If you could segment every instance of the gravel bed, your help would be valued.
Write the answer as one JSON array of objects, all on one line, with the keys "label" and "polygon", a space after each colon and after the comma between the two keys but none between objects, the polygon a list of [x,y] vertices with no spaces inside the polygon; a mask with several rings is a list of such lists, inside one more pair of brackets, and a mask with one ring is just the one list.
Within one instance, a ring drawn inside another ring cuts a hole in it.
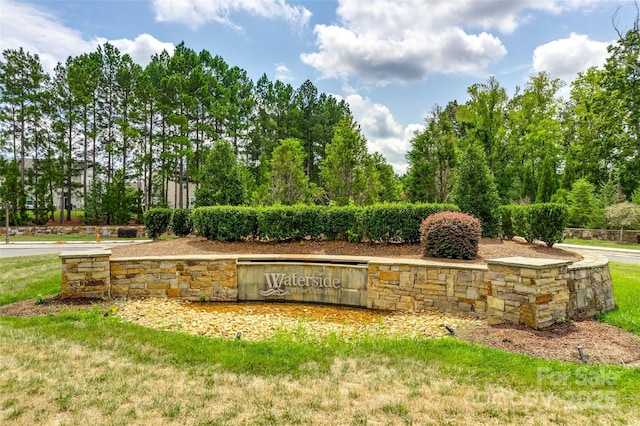
[{"label": "gravel bed", "polygon": [[472,330],[482,325],[482,321],[471,318],[433,313],[383,313],[355,308],[333,307],[318,305],[303,305],[280,303],[255,304],[207,303],[196,303],[167,299],[149,299],[147,300],[132,300],[117,303],[117,315],[125,320],[147,327],[158,329],[226,339],[235,339],[241,332],[241,338],[247,340],[258,340],[269,339],[279,332],[292,332],[304,335],[323,337],[334,333],[347,339],[367,335],[383,335],[389,337],[418,338],[439,338],[449,335],[446,324],[454,330]]}]

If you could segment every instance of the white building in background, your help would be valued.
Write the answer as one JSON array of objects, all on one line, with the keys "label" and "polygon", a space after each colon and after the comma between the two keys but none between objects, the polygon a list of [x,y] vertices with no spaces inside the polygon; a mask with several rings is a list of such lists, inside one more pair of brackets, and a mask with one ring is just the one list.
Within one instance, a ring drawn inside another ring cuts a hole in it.
[{"label": "white building in background", "polygon": [[[71,201],[72,210],[84,210],[84,202],[82,186],[83,184],[83,170],[81,169],[79,174],[72,176],[72,181],[74,185],[79,187],[72,190]],[[180,207],[180,183],[170,180],[168,180],[167,197],[168,207],[173,209]],[[182,193],[183,201],[182,206],[185,208],[194,208],[196,184],[192,182],[188,183],[184,182]],[[60,188],[55,188],[53,191],[54,204],[59,211],[62,205],[66,209],[68,201],[65,187],[64,191]],[[31,210],[35,207],[33,194],[27,194],[27,199],[26,201],[27,209]],[[87,188],[90,187],[94,177],[93,168],[89,167],[87,170]],[[33,167],[33,158],[25,158],[25,171]],[[132,186],[142,190],[142,183],[140,182]],[[0,176],[0,183],[2,180],[2,176]]]}]

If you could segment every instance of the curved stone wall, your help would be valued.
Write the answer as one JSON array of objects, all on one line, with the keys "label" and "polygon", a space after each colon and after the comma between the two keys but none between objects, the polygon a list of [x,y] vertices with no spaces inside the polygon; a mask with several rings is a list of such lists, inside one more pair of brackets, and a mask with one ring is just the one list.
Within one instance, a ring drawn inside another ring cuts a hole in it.
[{"label": "curved stone wall", "polygon": [[289,301],[336,304],[394,311],[409,311],[438,310],[443,312],[468,314],[487,319],[491,323],[509,322],[539,328],[546,327],[564,318],[584,319],[614,308],[612,285],[607,259],[601,256],[586,254],[583,261],[575,263],[550,259],[510,258],[488,260],[486,265],[440,262],[415,259],[379,258],[309,255],[246,255],[224,256],[218,255],[111,258],[109,250],[95,250],[83,253],[62,253],[62,297],[127,298],[155,297],[202,301]]}]

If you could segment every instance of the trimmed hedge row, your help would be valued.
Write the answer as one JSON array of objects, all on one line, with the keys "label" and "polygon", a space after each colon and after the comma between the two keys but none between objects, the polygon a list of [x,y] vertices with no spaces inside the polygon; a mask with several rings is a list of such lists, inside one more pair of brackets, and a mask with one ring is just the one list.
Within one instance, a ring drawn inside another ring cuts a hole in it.
[{"label": "trimmed hedge row", "polygon": [[500,206],[499,211],[501,216],[503,235],[506,238],[510,239],[516,236],[522,237],[528,242],[532,242],[538,240],[545,242],[550,247],[563,240],[563,232],[567,224],[568,218],[568,210],[566,206],[562,204],[552,203],[540,203],[542,204]]},{"label": "trimmed hedge row", "polygon": [[196,208],[192,215],[194,227],[197,233],[209,239],[223,241],[231,241],[255,238],[272,241],[295,240],[304,238],[336,240],[390,242],[401,242],[418,243],[420,239],[419,226],[424,219],[434,213],[442,211],[460,211],[456,206],[444,204],[393,204],[362,207],[289,206],[256,208],[250,207],[217,206]]}]

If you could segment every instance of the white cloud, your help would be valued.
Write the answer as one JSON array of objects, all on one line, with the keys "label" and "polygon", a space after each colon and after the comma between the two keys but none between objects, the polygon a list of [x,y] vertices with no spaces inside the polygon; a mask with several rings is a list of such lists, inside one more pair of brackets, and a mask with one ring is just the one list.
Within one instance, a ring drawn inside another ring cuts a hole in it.
[{"label": "white cloud", "polygon": [[33,5],[18,3],[2,0],[0,4],[1,9],[0,20],[1,35],[0,40],[0,50],[22,48],[30,53],[39,55],[44,68],[49,71],[53,70],[58,62],[63,62],[70,56],[93,50],[93,45],[83,39],[80,33],[65,26],[52,14],[40,9]]},{"label": "white cloud", "polygon": [[275,75],[275,79],[281,81],[285,83],[292,83],[295,79],[293,73],[289,68],[282,64],[277,64],[276,66]]},{"label": "white cloud", "polygon": [[593,2],[593,0],[548,1],[528,0],[517,1],[509,0],[434,0],[426,1],[404,0],[370,0],[364,8],[361,0],[339,0],[337,15],[339,22],[332,25],[315,25],[317,51],[299,55],[303,62],[319,70],[325,78],[342,78],[357,77],[379,85],[384,85],[394,82],[410,82],[424,80],[430,73],[477,73],[506,55],[507,51],[499,37],[490,32],[494,30],[506,34],[510,33],[529,18],[522,13],[527,10],[539,10],[549,13],[557,13]]},{"label": "white cloud", "polygon": [[270,19],[279,19],[284,20],[294,27],[302,27],[307,24],[311,16],[311,12],[302,6],[293,6],[282,0],[217,0],[213,1],[191,0],[154,0],[153,5],[156,12],[156,20],[163,22],[176,22],[184,24],[195,30],[208,22],[217,22],[233,28],[240,29],[238,25],[234,23],[230,16],[234,12],[244,11],[252,15]]},{"label": "white cloud", "polygon": [[159,53],[166,49],[170,56],[173,52],[175,47],[171,42],[161,42],[154,37],[148,34],[140,34],[133,40],[126,39],[108,40],[101,38],[98,39],[98,44],[102,45],[108,41],[117,48],[123,54],[129,54],[134,62],[144,66],[150,62],[152,55]]},{"label": "white cloud", "polygon": [[416,130],[422,130],[424,126],[417,124],[410,124],[404,128],[396,121],[388,108],[384,105],[373,102],[369,99],[353,93],[345,98],[356,120],[360,124],[363,135],[367,138],[369,153],[378,152],[384,156],[389,164],[393,166],[396,173],[402,174],[406,172],[408,166],[406,158],[406,154],[410,146],[410,141],[413,137]]},{"label": "white cloud", "polygon": [[559,39],[537,47],[534,51],[533,56],[533,69],[537,72],[546,71],[554,77],[560,78],[569,83],[576,78],[577,74],[593,66],[600,66],[604,64],[608,56],[607,47],[613,42],[600,42],[592,40],[586,35],[571,33],[569,38]]},{"label": "white cloud", "polygon": [[152,54],[159,53],[164,49],[172,53],[174,47],[172,43],[162,42],[147,34],[141,34],[133,40],[123,39],[113,40],[97,37],[89,40],[85,39],[81,33],[66,26],[52,13],[33,5],[18,3],[5,0],[0,0],[1,9],[0,20],[1,35],[0,40],[0,50],[22,48],[30,53],[39,55],[45,71],[52,72],[58,62],[64,63],[69,56],[74,56],[93,51],[100,45],[108,41],[118,48],[121,52],[130,54],[135,62],[144,65],[148,63]]}]

